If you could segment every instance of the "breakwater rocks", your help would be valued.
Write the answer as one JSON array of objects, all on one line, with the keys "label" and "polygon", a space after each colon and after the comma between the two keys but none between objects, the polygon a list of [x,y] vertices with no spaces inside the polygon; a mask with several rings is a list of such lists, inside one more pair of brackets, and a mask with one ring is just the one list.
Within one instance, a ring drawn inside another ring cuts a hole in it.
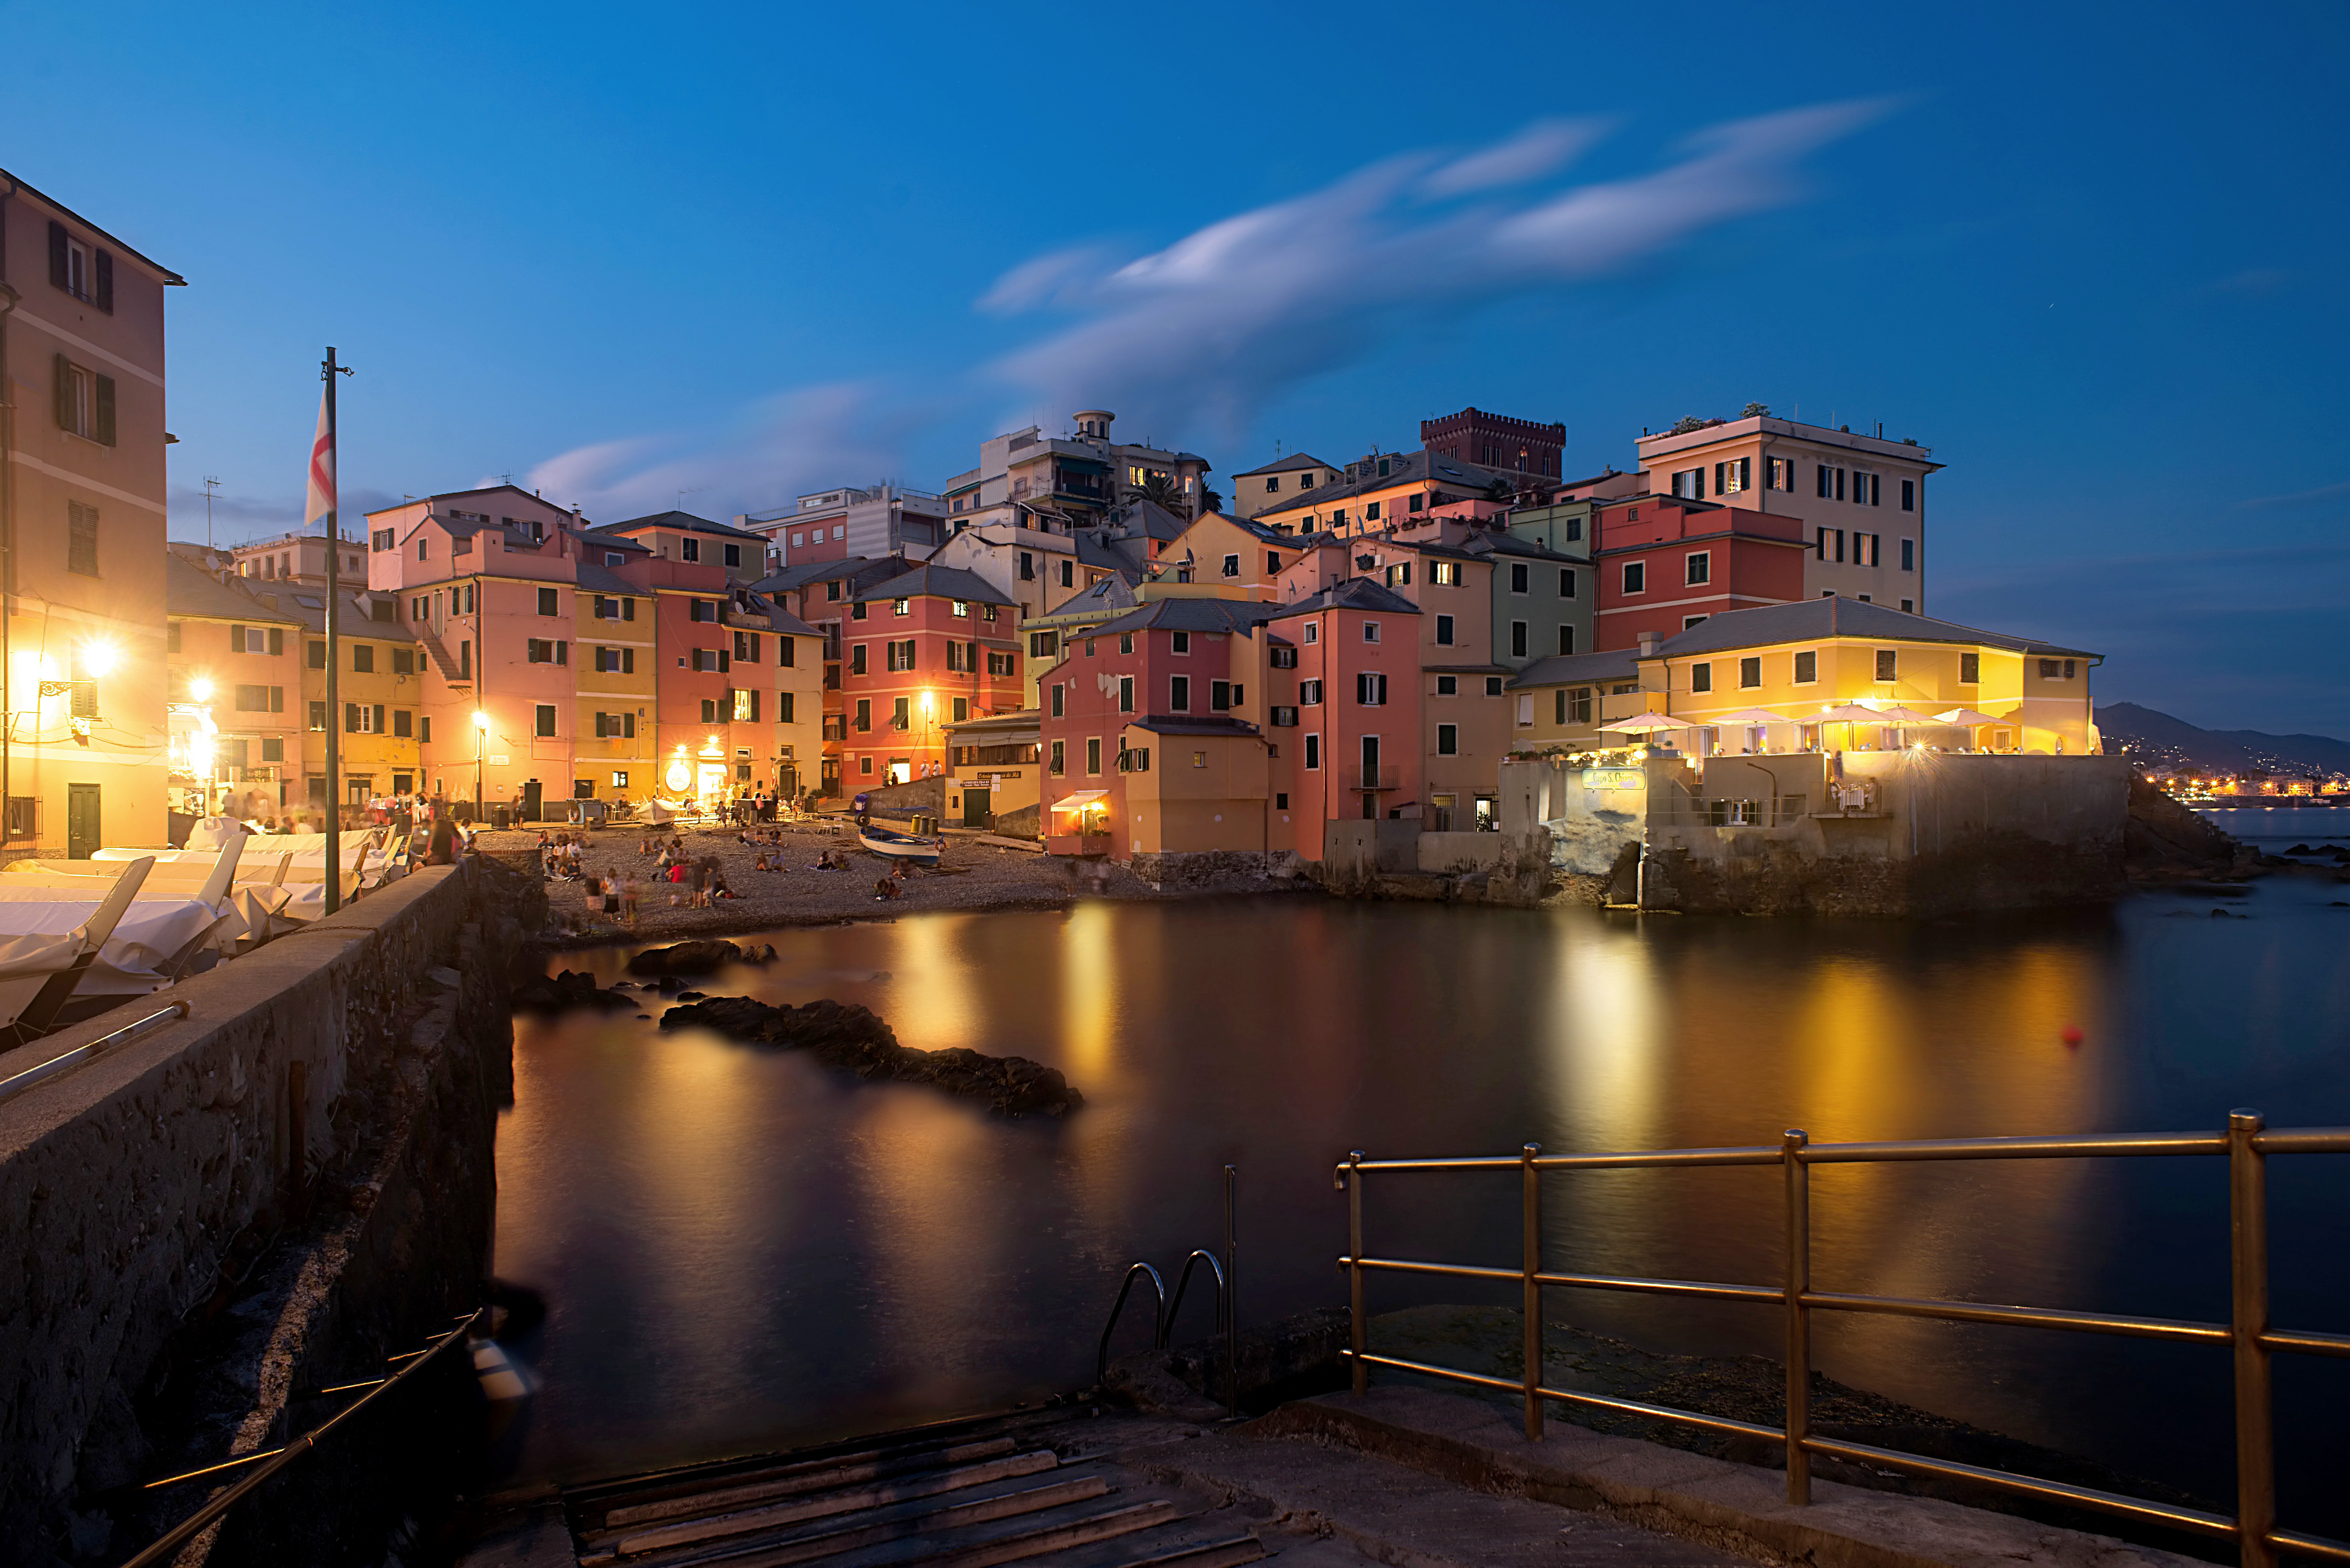
[{"label": "breakwater rocks", "polygon": [[776,955],[772,945],[754,944],[747,949],[723,940],[698,940],[642,950],[630,959],[627,972],[640,976],[694,976],[709,974],[733,963],[764,964],[773,961]]},{"label": "breakwater rocks", "polygon": [[618,991],[598,987],[593,975],[565,970],[551,978],[540,977],[516,987],[510,996],[510,1004],[515,1011],[550,1014],[579,1007],[592,1007],[608,1010],[635,1006],[635,999]]},{"label": "breakwater rocks", "polygon": [[822,999],[800,1007],[769,1005],[746,997],[715,997],[668,1009],[659,1023],[664,1032],[684,1027],[703,1026],[746,1044],[807,1051],[827,1064],[864,1078],[923,1084],[986,1102],[994,1112],[1009,1116],[1061,1116],[1083,1105],[1083,1097],[1057,1070],[1022,1057],[993,1057],[963,1047],[927,1052],[899,1045],[886,1023],[865,1007]]}]

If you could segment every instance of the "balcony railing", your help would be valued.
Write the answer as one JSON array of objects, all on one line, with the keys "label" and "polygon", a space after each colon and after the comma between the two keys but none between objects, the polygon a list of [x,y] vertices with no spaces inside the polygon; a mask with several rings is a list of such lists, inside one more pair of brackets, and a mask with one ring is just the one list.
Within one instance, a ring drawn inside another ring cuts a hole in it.
[{"label": "balcony railing", "polygon": [[1357,792],[1378,793],[1391,792],[1399,788],[1399,769],[1390,766],[1367,766],[1354,770],[1349,788]]}]

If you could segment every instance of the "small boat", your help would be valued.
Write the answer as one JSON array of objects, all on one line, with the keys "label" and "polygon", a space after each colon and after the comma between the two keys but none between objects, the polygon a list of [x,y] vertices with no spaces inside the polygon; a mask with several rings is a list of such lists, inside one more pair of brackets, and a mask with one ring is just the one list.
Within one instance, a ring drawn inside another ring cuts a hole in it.
[{"label": "small boat", "polygon": [[937,866],[943,845],[943,839],[913,836],[877,826],[866,826],[858,829],[858,839],[863,847],[887,859],[923,866]]}]

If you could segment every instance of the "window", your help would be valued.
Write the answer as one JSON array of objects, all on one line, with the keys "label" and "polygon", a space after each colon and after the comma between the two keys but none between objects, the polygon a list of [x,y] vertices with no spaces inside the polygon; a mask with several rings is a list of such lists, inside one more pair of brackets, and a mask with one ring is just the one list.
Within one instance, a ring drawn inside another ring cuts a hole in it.
[{"label": "window", "polygon": [[622,789],[628,788],[629,774],[625,771],[616,771],[609,774],[612,787]]},{"label": "window", "polygon": [[69,501],[68,504],[68,568],[72,573],[94,577],[99,575],[98,547],[99,511],[95,507]]},{"label": "window", "polygon": [[[1381,514],[1381,503],[1372,502],[1367,504],[1365,510],[1365,521],[1378,521]],[[1380,465],[1382,474],[1387,473],[1388,464],[1383,459]]]},{"label": "window", "polygon": [[1671,494],[1677,498],[1689,499],[1704,499],[1704,475],[1702,468],[1674,472],[1671,475]]},{"label": "window", "polygon": [[413,716],[411,711],[403,710],[395,710],[392,714],[392,733],[399,737],[408,737],[411,735]]},{"label": "window", "polygon": [[1131,633],[1120,634],[1118,651],[1122,654],[1131,654],[1134,650],[1133,638]]},{"label": "window", "polygon": [[1435,643],[1439,646],[1452,646],[1454,642],[1454,617],[1440,614],[1435,618]]},{"label": "window", "polygon": [[852,619],[867,619],[868,606],[864,600],[852,601],[849,614]]},{"label": "window", "polygon": [[[733,634],[733,656],[736,662],[761,663],[761,640],[758,634],[738,631]],[[785,648],[788,649],[788,639],[782,639]]]},{"label": "window", "polygon": [[1558,694],[1558,722],[1565,723],[1588,724],[1592,718],[1592,689],[1588,687],[1562,688]]},{"label": "window", "polygon": [[1273,727],[1296,727],[1298,721],[1298,709],[1294,706],[1275,706],[1269,710],[1270,722]]},{"label": "window", "polygon": [[556,707],[552,704],[536,704],[535,708],[535,734],[539,737],[554,737],[556,733]]},{"label": "window", "polygon": [[1299,701],[1304,707],[1322,704],[1324,692],[1324,681],[1319,679],[1301,680],[1299,684]]},{"label": "window", "polygon": [[1710,552],[1693,552],[1685,558],[1685,583],[1690,586],[1702,586],[1710,583]]},{"label": "window", "polygon": [[1304,736],[1304,767],[1310,772],[1320,769],[1320,735],[1316,733],[1308,733]]},{"label": "window", "polygon": [[417,541],[417,559],[421,561],[429,559],[429,539],[424,537],[419,537]]},{"label": "window", "polygon": [[[915,669],[916,639],[889,641],[885,645],[885,669],[889,671],[910,671]],[[956,649],[959,645],[950,643],[950,649]]]},{"label": "window", "polygon": [[854,728],[858,732],[869,732],[871,726],[871,703],[869,699],[860,699],[856,701],[854,716]]},{"label": "window", "polygon": [[328,705],[322,701],[312,701],[307,705],[308,712],[307,728],[312,731],[322,732],[327,728]]},{"label": "window", "polygon": [[1032,659],[1052,659],[1057,655],[1057,633],[1053,631],[1033,632],[1029,639],[1029,654]]},{"label": "window", "polygon": [[1510,591],[1514,594],[1524,594],[1530,592],[1530,567],[1526,563],[1512,563],[1510,569]]},{"label": "window", "polygon": [[1210,707],[1211,711],[1227,711],[1241,700],[1242,686],[1223,680],[1211,680],[1210,685]]},{"label": "window", "polygon": [[1875,655],[1875,680],[1882,683],[1897,680],[1898,649],[1877,649]]},{"label": "window", "polygon": [[355,733],[382,733],[385,727],[386,710],[383,704],[346,703],[345,708],[345,732]]},{"label": "window", "polygon": [[1561,655],[1572,655],[1575,650],[1575,628],[1570,625],[1562,625],[1557,628],[1557,653]]},{"label": "window", "polygon": [[[285,760],[285,742],[283,737],[264,737],[261,742],[261,760],[265,763],[281,763]],[[406,726],[401,724],[398,732],[405,735],[408,732]],[[397,716],[404,721],[405,713]]]},{"label": "window", "polygon": [[1455,724],[1445,723],[1437,725],[1436,735],[1436,752],[1440,756],[1459,755],[1458,729]]},{"label": "window", "polygon": [[1458,586],[1460,580],[1460,565],[1455,562],[1440,560],[1432,563],[1430,566],[1430,582],[1437,586]]},{"label": "window", "polygon": [[1089,737],[1087,741],[1087,760],[1086,772],[1088,776],[1097,776],[1101,774],[1102,742],[1098,737]]},{"label": "window", "polygon": [[850,673],[854,675],[864,675],[867,671],[867,645],[862,643],[851,645],[849,664]]},{"label": "window", "polygon": [[1295,669],[1297,665],[1297,651],[1295,648],[1277,645],[1268,649],[1270,667],[1275,669]]},{"label": "window", "polygon": [[392,672],[397,675],[405,675],[416,673],[416,659],[414,650],[403,648],[392,649]]},{"label": "window", "polygon": [[1710,618],[1706,615],[1684,616],[1682,622],[1682,630],[1686,631],[1702,623]]},{"label": "window", "polygon": [[1066,742],[1057,739],[1050,743],[1048,771],[1055,775],[1064,775],[1066,772]]},{"label": "window", "polygon": [[951,602],[951,616],[959,618],[968,618],[970,615],[970,601],[958,599]]},{"label": "window", "polygon": [[1367,644],[1375,644],[1380,640],[1379,630],[1379,623],[1373,621],[1365,621],[1362,626],[1362,640]]},{"label": "window", "polygon": [[2074,679],[2077,665],[2074,659],[2041,659],[2037,661],[2040,679],[2048,680]]},{"label": "window", "polygon": [[1074,587],[1074,561],[1065,558],[1059,564],[1060,587]]},{"label": "window", "polygon": [[777,692],[776,722],[788,725],[795,722],[795,693],[787,691]]},{"label": "window", "polygon": [[969,699],[958,697],[952,700],[951,706],[951,722],[960,723],[967,721],[969,717]]},{"label": "window", "polygon": [[1899,569],[1905,572],[1911,572],[1915,570],[1915,539],[1904,538],[1899,541]]},{"label": "window", "polygon": [[390,551],[394,546],[394,531],[390,529],[380,529],[372,532],[370,535],[370,553],[382,553]]},{"label": "window", "polygon": [[1191,633],[1184,631],[1170,632],[1170,651],[1176,655],[1188,655],[1191,651]]},{"label": "window", "polygon": [[739,566],[741,563],[740,545],[729,543],[722,545],[723,565],[730,566]]},{"label": "window", "polygon": [[1524,658],[1529,652],[1528,633],[1528,623],[1521,620],[1513,620],[1511,624],[1511,657]]},{"label": "window", "polygon": [[[689,600],[689,618],[691,621],[700,623],[715,623],[719,618],[719,605],[717,601],[699,599]],[[553,613],[550,609],[542,613]]]},{"label": "window", "polygon": [[1794,657],[1793,681],[1796,684],[1808,684],[1816,682],[1816,651],[1808,651],[1796,652]]},{"label": "window", "polygon": [[1240,574],[1240,556],[1236,554],[1226,554],[1222,560],[1222,576],[1225,577],[1237,577]]},{"label": "window", "polygon": [[1914,613],[1915,607],[1915,600],[1905,598],[1899,601],[1900,609],[1904,613]]},{"label": "window", "polygon": [[1451,675],[1438,675],[1435,681],[1435,695],[1441,697],[1448,697],[1457,695],[1457,677]]},{"label": "window", "polygon": [[116,385],[114,379],[73,363],[62,354],[55,355],[55,412],[57,424],[68,432],[109,446],[116,445]]},{"label": "window", "polygon": [[559,614],[558,591],[551,587],[539,587],[536,594],[537,613],[542,616],[552,617]]},{"label": "window", "polygon": [[990,652],[987,656],[987,674],[992,677],[1010,678],[1015,674],[1014,659],[1016,656],[1010,652]]},{"label": "window", "polygon": [[1761,659],[1757,657],[1741,658],[1739,664],[1740,673],[1739,684],[1742,689],[1758,688],[1762,685],[1761,668]]},{"label": "window", "polygon": [[561,665],[567,663],[567,643],[563,640],[527,639],[526,661],[532,663],[548,663]]},{"label": "window", "polygon": [[1385,706],[1387,691],[1387,678],[1384,673],[1371,672],[1359,672],[1357,678],[1357,702],[1363,706]]},{"label": "window", "polygon": [[[1175,676],[1170,680],[1170,711],[1177,712],[1188,712],[1190,709],[1190,677]],[[1132,711],[1132,683],[1130,678],[1121,678],[1121,711]]]},{"label": "window", "polygon": [[1559,572],[1558,596],[1563,599],[1573,599],[1577,597],[1575,574],[1572,568],[1561,568]]},{"label": "window", "polygon": [[1694,693],[1710,692],[1712,689],[1712,674],[1711,662],[1700,662],[1692,665],[1690,691]]},{"label": "window", "polygon": [[1622,590],[1627,596],[1645,593],[1645,562],[1629,562],[1622,566]]},{"label": "window", "polygon": [[1852,535],[1854,564],[1874,567],[1879,565],[1879,546],[1881,536],[1875,534],[1856,533]]},{"label": "window", "polygon": [[1066,716],[1066,686],[1057,683],[1050,688],[1049,705],[1051,716],[1057,719]]},{"label": "window", "polygon": [[605,552],[604,564],[607,567],[617,567],[623,565],[626,558],[622,552]]},{"label": "window", "polygon": [[1856,471],[1853,476],[1854,485],[1853,499],[1856,504],[1877,506],[1881,500],[1881,476],[1875,473],[1865,473]]},{"label": "window", "polygon": [[1815,531],[1815,559],[1842,563],[1846,558],[1846,531],[1823,527]]},{"label": "window", "polygon": [[1958,679],[1960,684],[1980,684],[1980,654],[1971,652],[1964,652],[1959,655],[1959,670]]},{"label": "window", "polygon": [[1905,479],[1900,482],[1900,509],[1906,512],[1916,511],[1916,480]]},{"label": "window", "polygon": [[1267,550],[1266,555],[1266,572],[1268,576],[1277,576],[1283,567],[1278,551]]},{"label": "window", "polygon": [[1386,582],[1390,588],[1409,586],[1411,580],[1411,566],[1409,562],[1399,562],[1389,566],[1386,572]]},{"label": "window", "polygon": [[681,557],[682,561],[696,562],[700,560],[700,542],[688,536],[681,540]]},{"label": "window", "polygon": [[760,721],[760,691],[755,688],[738,688],[733,692],[733,721],[736,722],[756,722]]},{"label": "window", "polygon": [[1305,625],[1303,641],[1309,646],[1318,642],[1318,623],[1309,621]]},{"label": "window", "polygon": [[[234,703],[238,711],[271,712],[283,711],[283,687],[239,684],[234,688]],[[77,680],[76,685],[83,684]]]},{"label": "window", "polygon": [[372,673],[375,668],[374,659],[375,649],[372,645],[365,643],[355,643],[352,648],[352,667],[355,673]]},{"label": "window", "polygon": [[[1120,676],[1118,680],[1118,711],[1132,712],[1136,711],[1135,678],[1131,676]],[[1172,679],[1172,703],[1175,711],[1181,711],[1188,708],[1188,679],[1180,676]]]}]

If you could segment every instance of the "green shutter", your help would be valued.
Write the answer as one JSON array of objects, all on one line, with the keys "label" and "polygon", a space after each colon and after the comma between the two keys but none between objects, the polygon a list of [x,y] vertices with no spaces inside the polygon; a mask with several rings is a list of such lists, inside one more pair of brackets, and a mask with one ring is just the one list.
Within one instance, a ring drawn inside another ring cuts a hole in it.
[{"label": "green shutter", "polygon": [[241,653],[244,651],[244,626],[233,623],[229,629],[230,651],[234,653]]},{"label": "green shutter", "polygon": [[74,427],[71,389],[71,364],[63,353],[53,355],[53,410],[56,421],[60,429],[71,431]]},{"label": "green shutter", "polygon": [[116,426],[116,401],[115,382],[112,378],[101,375],[96,377],[95,439],[101,444],[111,446],[117,445]]},{"label": "green shutter", "polygon": [[359,732],[360,707],[355,703],[346,703],[345,726],[347,734]]},{"label": "green shutter", "polygon": [[283,628],[270,628],[268,634],[268,652],[273,656],[283,655]]}]

